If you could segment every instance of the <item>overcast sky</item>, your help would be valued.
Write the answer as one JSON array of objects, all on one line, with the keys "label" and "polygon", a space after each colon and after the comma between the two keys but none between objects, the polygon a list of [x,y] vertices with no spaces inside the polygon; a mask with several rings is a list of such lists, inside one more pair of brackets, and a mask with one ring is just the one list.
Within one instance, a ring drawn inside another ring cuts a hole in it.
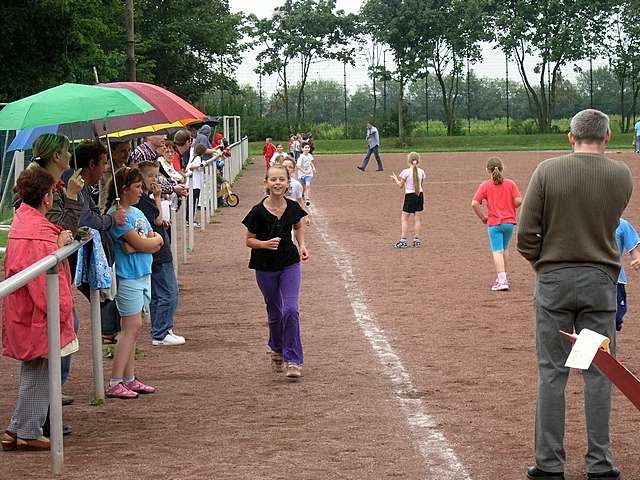
[{"label": "overcast sky", "polygon": [[[483,59],[480,63],[470,66],[478,77],[505,78],[506,69],[504,53],[495,45],[482,44]],[[276,7],[283,4],[283,0],[229,0],[232,12],[239,12],[252,13],[261,18],[271,17]],[[344,79],[343,65],[339,62],[323,61],[312,66],[309,73],[309,80],[334,80],[342,83]],[[366,69],[367,63],[366,54],[364,50],[356,57],[356,67],[347,66],[347,88],[352,92],[360,85],[370,84]],[[257,65],[255,59],[256,51],[246,53],[236,75],[240,84],[248,84],[257,89],[259,78],[253,71]],[[349,13],[357,13],[364,0],[337,0],[337,8],[342,9]],[[277,74],[270,77],[262,77],[262,90],[268,93],[275,91],[277,84]],[[288,75],[294,84],[299,78],[300,70],[294,62],[288,70]],[[520,81],[515,63],[511,62],[509,66],[509,78],[514,81]],[[563,72],[566,77],[575,78],[572,66],[566,66]],[[588,62],[581,62],[582,68],[588,68]],[[532,70],[534,63],[532,58],[528,63]],[[598,65],[605,63],[600,61],[593,64]]]}]

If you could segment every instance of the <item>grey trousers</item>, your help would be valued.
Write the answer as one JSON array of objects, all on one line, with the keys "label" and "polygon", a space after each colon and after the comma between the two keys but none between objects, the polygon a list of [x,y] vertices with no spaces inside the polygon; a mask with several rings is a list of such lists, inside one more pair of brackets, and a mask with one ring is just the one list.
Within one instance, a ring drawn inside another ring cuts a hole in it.
[{"label": "grey trousers", "polygon": [[42,426],[45,422],[49,406],[48,361],[45,357],[30,361],[21,363],[20,381],[17,404],[9,425],[8,430],[16,433],[19,438],[26,439],[35,439],[43,436]]},{"label": "grey trousers", "polygon": [[[572,346],[559,335],[558,330],[579,333],[584,327],[611,338],[611,352],[615,354],[615,343],[616,283],[603,271],[594,267],[570,267],[537,275],[534,302],[536,321],[536,339],[538,363],[538,393],[535,423],[535,461],[538,468],[551,472],[563,472],[566,459],[564,447],[565,409],[565,390],[570,368],[563,367]],[[611,382],[592,365],[588,370],[583,371],[585,412],[588,445],[585,459],[588,473],[598,473],[613,469],[614,462],[610,449],[609,429],[611,405]]]}]

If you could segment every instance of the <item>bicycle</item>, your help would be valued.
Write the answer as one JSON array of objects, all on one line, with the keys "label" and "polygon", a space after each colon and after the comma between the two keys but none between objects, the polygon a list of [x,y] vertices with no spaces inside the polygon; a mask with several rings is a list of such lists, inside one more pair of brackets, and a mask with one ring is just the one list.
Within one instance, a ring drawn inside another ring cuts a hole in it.
[{"label": "bicycle", "polygon": [[230,207],[236,207],[239,203],[239,196],[232,191],[231,185],[229,181],[224,179],[219,176],[217,181],[219,181],[218,186],[217,196],[219,200],[224,200],[225,204]]}]

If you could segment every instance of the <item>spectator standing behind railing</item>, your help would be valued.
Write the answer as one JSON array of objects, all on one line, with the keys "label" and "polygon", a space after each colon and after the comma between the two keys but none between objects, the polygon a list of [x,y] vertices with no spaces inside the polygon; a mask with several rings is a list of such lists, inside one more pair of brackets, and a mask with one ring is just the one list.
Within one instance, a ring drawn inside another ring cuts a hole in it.
[{"label": "spectator standing behind railing", "polygon": [[[45,275],[41,275],[23,287],[10,294],[3,299],[2,333],[3,355],[21,361],[20,383],[16,408],[6,431],[2,438],[2,449],[7,450],[50,450],[49,439],[43,436],[43,429],[49,406],[48,376],[47,291]],[[15,190],[22,202],[16,212],[9,232],[4,265],[5,278],[9,278],[73,241],[73,233],[50,222],[46,217],[54,202],[54,177],[44,169],[35,166],[24,170],[18,178]],[[77,350],[78,346],[73,324],[73,305],[70,274],[67,262],[58,263],[60,306],[60,346],[65,356]]]},{"label": "spectator standing behind railing", "polygon": [[168,346],[181,345],[185,343],[185,338],[173,332],[174,321],[179,299],[179,291],[172,258],[170,232],[168,224],[162,220],[161,197],[160,187],[157,181],[159,170],[157,165],[151,162],[141,162],[139,165],[143,179],[143,193],[135,207],[142,211],[156,233],[161,236],[164,242],[160,250],[153,254],[153,258],[151,278],[151,294],[150,309],[152,345],[157,346]]},{"label": "spectator standing behind railing", "polygon": [[[116,184],[111,185],[108,203],[114,204],[116,196],[116,185],[120,198],[120,207],[124,209],[126,217],[125,225],[111,229],[110,233],[114,241],[118,287],[115,301],[121,317],[122,330],[119,337],[115,355],[113,360],[112,373],[106,392],[107,397],[127,399],[136,398],[139,393],[153,393],[156,389],[141,382],[135,375],[135,363],[134,352],[137,337],[142,324],[142,312],[148,313],[151,296],[151,280],[152,254],[159,250],[163,243],[162,237],[156,234],[142,212],[133,206],[138,202],[142,194],[142,175],[137,168],[124,167],[116,172]],[[116,205],[111,205],[109,213],[116,209]]]},{"label": "spectator standing behind railing", "polygon": [[[113,266],[115,259],[115,255],[113,251],[113,243],[108,231],[114,227],[124,225],[126,220],[123,208],[115,210],[110,214],[102,214],[100,209],[94,200],[91,189],[99,184],[105,173],[108,161],[107,156],[108,150],[100,141],[87,141],[80,144],[76,149],[75,155],[77,168],[81,170],[81,175],[84,181],[84,186],[78,195],[82,199],[83,205],[78,225],[89,227],[100,232],[100,243],[104,251],[109,267]],[[120,328],[120,319],[112,299],[106,298],[101,301],[101,321],[103,338],[112,342]],[[83,283],[78,286],[78,290],[90,301],[90,291],[89,284]],[[74,253],[70,258],[71,274],[75,274],[77,257]],[[94,247],[93,241],[84,247],[90,252]],[[69,170],[62,175],[64,180],[73,170]],[[85,258],[92,257],[88,252]],[[126,148],[121,149],[126,152]]]},{"label": "spectator standing behind railing", "polygon": [[[48,220],[63,229],[70,230],[75,236],[79,226],[79,218],[84,206],[82,197],[79,195],[85,183],[80,170],[76,170],[69,178],[66,185],[61,180],[62,173],[70,168],[69,140],[66,136],[54,134],[43,134],[36,139],[33,145],[33,160],[28,168],[33,168],[37,165],[45,169],[53,176],[55,183],[53,194],[52,204],[46,215]],[[61,364],[62,384],[66,383],[70,373],[71,355],[64,357]],[[63,394],[63,404],[73,403],[73,398]],[[77,334],[79,323],[75,310],[74,313],[74,328]],[[71,434],[71,428],[65,425],[64,434]],[[45,425],[45,434],[49,426]]]},{"label": "spectator standing behind railing", "polygon": [[[123,142],[116,139],[111,139],[110,142],[111,155],[116,172],[120,168],[126,165],[128,159],[131,152],[131,144],[128,140]],[[100,213],[104,213],[107,208],[108,187],[113,179],[113,174],[110,163],[107,163],[106,169],[99,182],[99,200],[98,204]]]},{"label": "spectator standing behind railing", "polygon": [[[166,135],[153,135],[145,138],[145,142],[136,147],[131,154],[128,165],[131,167],[137,167],[138,163],[145,161],[152,161],[157,162],[159,157],[164,150]],[[189,193],[185,185],[173,183],[165,177],[159,177],[159,179],[163,194],[170,194],[175,192],[179,196],[185,196]]]}]

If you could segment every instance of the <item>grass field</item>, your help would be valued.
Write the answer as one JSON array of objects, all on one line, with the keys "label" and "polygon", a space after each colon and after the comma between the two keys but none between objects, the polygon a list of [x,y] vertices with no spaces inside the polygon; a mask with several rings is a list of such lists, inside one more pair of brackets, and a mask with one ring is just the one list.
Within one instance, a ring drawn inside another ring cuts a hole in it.
[{"label": "grass field", "polygon": [[[382,138],[381,143],[381,151],[387,153],[416,151],[425,152],[441,152],[502,151],[566,150],[568,146],[566,134],[510,135],[464,136],[447,137],[443,136],[412,138],[408,140],[406,147],[401,147],[397,138]],[[334,140],[316,140],[316,148],[319,153],[326,154],[354,154],[366,152],[366,144],[364,139]],[[632,134],[619,134],[613,136],[611,147],[618,149],[631,149]],[[250,155],[261,155],[264,141],[250,142]],[[286,144],[286,140],[274,140],[274,143],[281,143]]]}]

